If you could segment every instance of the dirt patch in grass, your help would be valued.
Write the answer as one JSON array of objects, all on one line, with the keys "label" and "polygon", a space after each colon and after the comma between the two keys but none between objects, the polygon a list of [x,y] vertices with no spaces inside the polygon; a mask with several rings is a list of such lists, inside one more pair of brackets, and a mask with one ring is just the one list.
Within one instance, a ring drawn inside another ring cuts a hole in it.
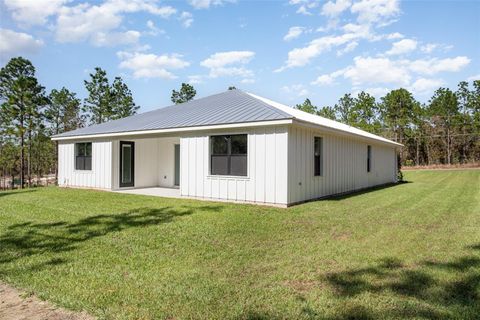
[{"label": "dirt patch in grass", "polygon": [[93,320],[95,318],[83,312],[79,313],[65,310],[65,309],[55,307],[49,303],[41,300],[29,293],[20,291],[0,282],[0,319],[7,320],[18,320],[22,319],[37,320]]}]

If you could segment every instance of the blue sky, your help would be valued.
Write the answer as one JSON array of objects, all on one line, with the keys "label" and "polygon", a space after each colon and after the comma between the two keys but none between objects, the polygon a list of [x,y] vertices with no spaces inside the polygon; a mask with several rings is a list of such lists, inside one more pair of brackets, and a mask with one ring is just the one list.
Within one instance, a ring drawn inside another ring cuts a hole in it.
[{"label": "blue sky", "polygon": [[110,78],[121,75],[133,92],[136,103],[145,111],[170,104],[171,90],[179,87],[182,82],[190,82],[196,87],[198,97],[224,91],[229,85],[290,105],[301,102],[308,97],[318,106],[333,105],[343,93],[365,90],[379,97],[390,89],[404,87],[412,91],[419,100],[426,101],[437,86],[455,87],[460,80],[480,79],[480,1],[441,1],[351,0],[229,1],[214,0],[166,1],[141,0],[70,1],[66,0],[0,0],[0,66],[4,65],[11,57],[21,55],[30,59],[36,67],[39,80],[49,90],[66,86],[84,99],[86,92],[82,83],[96,66],[106,69]]}]

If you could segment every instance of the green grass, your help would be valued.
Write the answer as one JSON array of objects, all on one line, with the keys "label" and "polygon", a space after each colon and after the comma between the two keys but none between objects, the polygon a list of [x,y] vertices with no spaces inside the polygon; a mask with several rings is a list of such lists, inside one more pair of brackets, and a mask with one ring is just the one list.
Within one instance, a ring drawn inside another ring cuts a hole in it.
[{"label": "green grass", "polygon": [[287,209],[130,195],[84,190],[49,188],[0,193],[0,279],[67,308],[86,311],[100,318],[113,319],[186,319],[193,318],[226,319],[366,319],[374,318],[473,319],[480,316],[480,170],[453,171],[420,171],[404,173],[408,183],[334,199],[308,203]]}]

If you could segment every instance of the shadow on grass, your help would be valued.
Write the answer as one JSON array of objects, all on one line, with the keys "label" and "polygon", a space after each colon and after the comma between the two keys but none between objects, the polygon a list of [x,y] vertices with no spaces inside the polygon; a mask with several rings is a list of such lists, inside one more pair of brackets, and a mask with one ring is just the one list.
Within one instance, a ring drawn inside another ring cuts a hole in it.
[{"label": "shadow on grass", "polygon": [[35,189],[31,189],[31,188],[29,189],[25,189],[21,190],[21,189],[12,190],[0,191],[0,198],[3,197],[13,195],[17,195],[23,193],[28,193],[38,191]]},{"label": "shadow on grass", "polygon": [[213,205],[206,206],[173,208],[169,207],[157,208],[141,208],[118,214],[101,214],[87,217],[74,222],[59,221],[46,223],[39,223],[27,222],[9,226],[5,232],[0,235],[0,267],[4,264],[26,257],[34,255],[44,255],[47,260],[31,268],[37,270],[67,262],[64,258],[56,258],[54,254],[66,252],[77,249],[79,245],[92,239],[108,235],[113,232],[120,232],[127,229],[145,227],[173,222],[175,218],[199,212],[220,211],[223,206]]},{"label": "shadow on grass", "polygon": [[405,181],[401,181],[403,182],[396,183],[392,183],[375,186],[345,193],[334,195],[327,197],[326,197],[322,199],[335,200],[341,200],[373,192],[385,189],[388,189],[400,186],[400,185],[412,183],[413,182]]},{"label": "shadow on grass", "polygon": [[341,311],[339,319],[372,319],[385,317],[402,318],[449,319],[479,319],[480,311],[480,256],[478,256],[480,245],[467,246],[473,253],[447,262],[435,261],[425,261],[413,266],[404,265],[397,259],[387,258],[374,266],[327,274],[323,280],[327,282],[338,299],[349,299],[364,293],[381,295],[394,293],[397,297],[412,298],[418,303],[406,303],[381,312],[371,310],[366,306],[358,305]]}]

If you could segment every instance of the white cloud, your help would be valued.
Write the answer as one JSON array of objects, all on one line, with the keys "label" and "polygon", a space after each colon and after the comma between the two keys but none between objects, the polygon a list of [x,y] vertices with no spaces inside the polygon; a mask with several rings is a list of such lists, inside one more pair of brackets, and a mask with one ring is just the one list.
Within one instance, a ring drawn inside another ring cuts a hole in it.
[{"label": "white cloud", "polygon": [[188,83],[193,85],[194,84],[199,84],[203,83],[203,77],[200,75],[190,75],[192,76],[188,76]]},{"label": "white cloud", "polygon": [[340,56],[344,54],[352,51],[358,46],[358,42],[357,41],[353,41],[353,42],[348,43],[345,47],[337,51],[337,56]]},{"label": "white cloud", "polygon": [[282,40],[289,41],[299,37],[304,31],[305,29],[304,27],[296,26],[292,27],[290,27],[287,33]]},{"label": "white cloud", "polygon": [[249,78],[254,76],[254,75],[253,71],[244,67],[218,67],[220,68],[216,68],[210,69],[209,77],[214,78],[227,76],[232,77],[240,77]]},{"label": "white cloud", "polygon": [[428,54],[429,53],[433,52],[438,46],[437,44],[431,43],[427,43],[429,44],[422,45],[420,49],[421,49],[421,51]]},{"label": "white cloud", "polygon": [[227,2],[235,2],[235,0],[189,0],[188,3],[196,9],[206,9],[210,7],[211,6],[217,6],[222,5]]},{"label": "white cloud", "polygon": [[12,11],[12,16],[14,20],[21,24],[26,25],[41,25],[46,24],[48,17],[57,13],[62,6],[68,1],[66,0],[4,0],[4,4],[8,10]]},{"label": "white cloud", "polygon": [[251,84],[255,83],[255,79],[249,78],[245,79],[242,79],[241,82],[243,84]]},{"label": "white cloud", "polygon": [[193,21],[194,21],[193,16],[190,12],[183,11],[180,16],[179,18],[182,23],[182,24],[184,28],[188,28],[192,25]]},{"label": "white cloud", "polygon": [[176,9],[170,6],[161,6],[151,0],[107,0],[103,2],[91,4],[87,2],[78,3],[67,0],[24,0],[20,1],[6,0],[5,4],[8,10],[12,11],[12,18],[23,25],[47,25],[49,17],[56,17],[48,27],[54,31],[56,40],[63,43],[88,41],[97,46],[105,46],[137,43],[140,33],[134,30],[125,30],[121,28],[125,13],[146,12],[166,19],[176,13]]},{"label": "white cloud", "polygon": [[480,74],[476,74],[478,75],[474,75],[467,78],[467,81],[471,81],[480,80]]},{"label": "white cloud", "polygon": [[[347,45],[360,39],[369,39],[374,40],[373,36],[368,26],[352,24],[348,24],[343,27],[344,33],[340,35],[331,35],[318,38],[313,40],[305,47],[292,49],[288,54],[288,58],[284,66],[276,70],[278,72],[288,68],[305,66],[314,58],[325,52],[330,51],[332,48]],[[349,49],[353,50],[352,46],[357,46],[351,44]]]},{"label": "white cloud", "polygon": [[317,79],[311,82],[312,85],[324,86],[333,84],[334,82],[334,78],[332,75],[324,74],[325,75],[320,75]]},{"label": "white cloud", "polygon": [[391,55],[399,55],[408,53],[414,51],[417,47],[417,41],[416,41],[412,39],[403,39],[401,40],[392,44],[392,48],[386,52],[386,54]]},{"label": "white cloud", "polygon": [[336,0],[335,2],[333,1],[329,1],[323,5],[321,13],[324,15],[328,16],[333,17],[337,16],[350,7],[352,3],[350,0]]},{"label": "white cloud", "polygon": [[246,64],[254,57],[255,53],[251,51],[230,51],[226,52],[220,52],[213,54],[208,58],[202,61],[201,65],[208,68],[218,68],[237,63],[242,64]]},{"label": "white cloud", "polygon": [[309,94],[309,91],[301,84],[293,84],[295,85],[288,86],[284,86],[281,88],[285,93],[290,94],[297,95],[295,96],[301,97],[305,96]]},{"label": "white cloud", "polygon": [[468,57],[464,56],[460,56],[453,58],[437,59],[439,58],[411,60],[413,61],[405,60],[401,62],[411,70],[420,74],[432,75],[441,72],[456,72],[462,69],[468,65],[471,61]]},{"label": "white cloud", "polygon": [[436,89],[446,84],[445,83],[444,81],[440,79],[435,79],[419,78],[408,88],[415,93],[420,94],[427,94],[432,92]]},{"label": "white cloud", "polygon": [[147,33],[153,36],[155,36],[159,34],[164,34],[166,33],[165,30],[158,28],[152,20],[148,20],[146,24],[149,30],[151,30]]},{"label": "white cloud", "polygon": [[134,52],[135,53],[121,51],[117,53],[117,55],[121,61],[118,68],[132,70],[134,78],[154,78],[173,79],[177,77],[170,71],[173,70],[182,69],[189,66],[190,63],[182,59],[184,57],[179,54],[167,54],[159,55]]},{"label": "white cloud", "polygon": [[400,39],[404,38],[404,35],[398,32],[393,32],[395,33],[388,34],[386,37],[386,39],[391,40]]},{"label": "white cloud", "polygon": [[[377,98],[384,96],[388,93],[391,89],[383,87],[374,87],[372,88],[366,88],[362,91],[364,91]],[[358,95],[359,92],[358,92],[354,94],[357,95]]]},{"label": "white cloud", "polygon": [[307,15],[311,15],[313,14],[309,11],[316,8],[320,5],[319,4],[318,0],[290,0],[289,3],[291,5],[298,6],[298,8],[296,12],[298,14]]},{"label": "white cloud", "polygon": [[131,30],[124,32],[111,32],[107,33],[103,32],[98,32],[93,35],[90,40],[93,45],[99,47],[107,46],[126,45],[130,45],[138,43],[139,39],[140,39],[141,33],[137,31]]},{"label": "white cloud", "polygon": [[347,79],[350,79],[354,85],[372,84],[391,83],[405,86],[409,84],[411,77],[407,69],[386,58],[356,57],[354,59],[354,65],[347,67],[342,75]]},{"label": "white cloud", "polygon": [[[336,78],[341,76],[346,79],[350,80],[353,86],[357,88],[367,87],[370,85],[402,86],[418,94],[426,94],[445,84],[441,79],[426,78],[422,75],[433,75],[442,72],[455,72],[460,70],[467,65],[471,61],[466,57],[461,57],[441,59],[436,58],[427,60],[413,60],[403,59],[393,60],[387,57],[361,57],[359,56],[354,58],[354,63],[347,67],[328,74],[320,75],[316,80],[312,81],[311,85],[329,85],[334,83]],[[373,87],[378,94],[383,93],[384,86]],[[373,94],[371,88],[369,92]]]},{"label": "white cloud", "polygon": [[43,41],[36,39],[32,36],[28,34],[20,32],[16,32],[12,30],[0,28],[0,51],[2,60],[5,59],[5,60],[16,55],[29,54],[37,52],[43,45]]},{"label": "white cloud", "polygon": [[396,17],[400,13],[399,0],[362,0],[354,3],[351,7],[351,13],[358,14],[357,21],[362,24],[370,24],[374,23],[381,26],[386,25],[392,22],[392,19]]},{"label": "white cloud", "polygon": [[[64,6],[59,10],[57,19],[56,30],[56,39],[60,42],[74,42],[89,41],[96,45],[110,45],[130,43],[134,40],[133,34],[130,30],[129,39],[122,41],[119,38],[117,29],[121,26],[123,19],[123,14],[143,11],[159,16],[163,18],[167,18],[176,13],[175,9],[169,6],[160,7],[150,1],[144,0],[126,1],[128,0],[109,0],[99,5],[92,5],[85,3],[70,7]],[[102,37],[102,41],[97,40]],[[112,41],[108,40],[112,37]]]},{"label": "white cloud", "polygon": [[209,69],[209,77],[214,78],[225,76],[251,78],[255,77],[253,71],[248,69],[243,66],[248,64],[253,57],[254,57],[255,53],[251,51],[229,51],[227,52],[217,52],[201,62],[200,65]]}]

